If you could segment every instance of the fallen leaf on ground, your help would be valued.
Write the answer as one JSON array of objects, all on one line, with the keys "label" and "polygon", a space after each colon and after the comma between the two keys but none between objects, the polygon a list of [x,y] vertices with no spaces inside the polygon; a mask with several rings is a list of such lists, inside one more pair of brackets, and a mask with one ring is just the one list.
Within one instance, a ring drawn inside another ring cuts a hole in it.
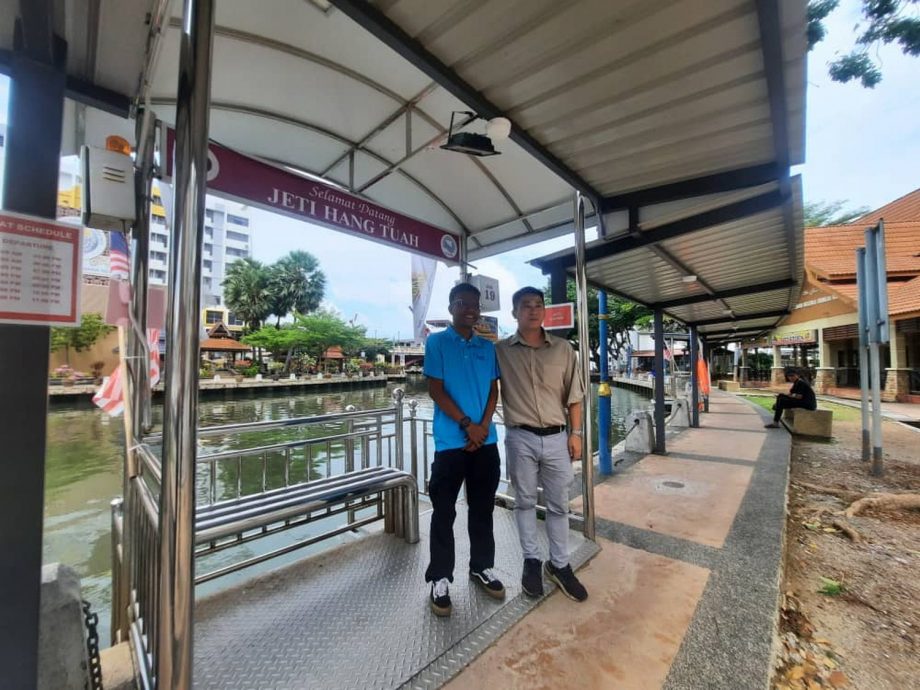
[{"label": "fallen leaf on ground", "polygon": [[829,675],[828,679],[833,687],[838,688],[845,687],[848,683],[848,679],[844,672],[839,670],[835,670]]}]

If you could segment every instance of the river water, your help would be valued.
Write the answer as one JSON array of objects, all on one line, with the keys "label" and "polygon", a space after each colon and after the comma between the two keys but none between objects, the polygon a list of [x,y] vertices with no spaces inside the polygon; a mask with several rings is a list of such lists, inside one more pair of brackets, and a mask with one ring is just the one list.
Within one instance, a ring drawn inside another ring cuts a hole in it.
[{"label": "river water", "polygon": [[[48,439],[46,465],[43,557],[44,563],[61,562],[74,568],[82,578],[83,595],[100,615],[100,640],[105,645],[109,642],[111,557],[110,501],[122,494],[123,423],[121,418],[110,418],[90,405],[68,407],[53,406],[48,416]],[[343,411],[347,404],[362,409],[376,409],[391,405],[393,385],[378,388],[313,394],[265,393],[258,396],[216,401],[202,400],[199,404],[201,426],[271,420]],[[624,418],[630,411],[647,405],[647,400],[639,394],[614,387],[612,399],[612,439],[615,444],[624,434]],[[424,379],[412,378],[404,387],[407,397],[419,399],[419,416],[431,418],[432,404],[426,393]],[[244,575],[224,578],[199,588],[200,594],[240,580]],[[303,557],[304,552],[297,552],[282,560],[270,563],[270,567]],[[162,420],[162,406],[154,405],[154,423],[158,426]]]}]

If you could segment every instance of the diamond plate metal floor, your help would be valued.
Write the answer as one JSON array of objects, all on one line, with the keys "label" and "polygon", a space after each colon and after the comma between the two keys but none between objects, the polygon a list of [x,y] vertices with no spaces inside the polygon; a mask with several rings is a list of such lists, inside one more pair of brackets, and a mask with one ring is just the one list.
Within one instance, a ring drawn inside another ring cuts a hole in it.
[{"label": "diamond plate metal floor", "polygon": [[[421,515],[422,537],[418,545],[410,545],[390,535],[376,533],[348,545],[264,575],[197,602],[195,615],[194,686],[200,689],[291,690],[405,688],[436,688],[446,682],[538,603],[520,593],[521,553],[511,511],[495,509],[496,566],[509,593],[501,603],[475,588],[465,575],[469,555],[465,507],[460,503],[456,522],[457,568],[451,593],[454,609],[450,619],[438,619],[429,611],[424,573],[427,563],[429,514]],[[597,552],[597,546],[573,530],[570,534],[573,566],[580,566]],[[541,542],[547,547],[541,521]]]}]

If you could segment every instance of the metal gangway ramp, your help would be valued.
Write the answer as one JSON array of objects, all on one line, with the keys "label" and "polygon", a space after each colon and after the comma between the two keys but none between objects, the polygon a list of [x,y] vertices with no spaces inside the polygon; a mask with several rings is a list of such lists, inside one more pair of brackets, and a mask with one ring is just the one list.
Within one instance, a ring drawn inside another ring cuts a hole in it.
[{"label": "metal gangway ramp", "polygon": [[[360,537],[353,543],[268,573],[240,586],[199,600],[195,607],[194,687],[202,689],[235,688],[353,688],[357,689],[430,688],[441,686],[540,602],[521,593],[520,580],[522,558],[512,512],[498,506],[495,510],[496,567],[507,589],[505,601],[495,601],[466,578],[466,564],[469,554],[465,506],[460,502],[455,527],[457,566],[451,592],[454,613],[448,618],[438,618],[429,611],[424,573],[427,562],[428,511],[422,514],[420,544],[411,545],[380,532]],[[594,554],[598,547],[573,529],[570,534],[573,567],[578,567]],[[546,537],[541,528],[541,547],[546,548]]]}]

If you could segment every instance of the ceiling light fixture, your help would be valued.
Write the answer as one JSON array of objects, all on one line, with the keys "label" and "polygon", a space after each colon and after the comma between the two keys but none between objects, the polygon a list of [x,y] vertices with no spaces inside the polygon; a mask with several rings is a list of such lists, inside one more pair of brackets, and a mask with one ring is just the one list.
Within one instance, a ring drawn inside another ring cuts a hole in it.
[{"label": "ceiling light fixture", "polygon": [[697,282],[698,279],[696,275],[684,275],[681,279],[683,283],[685,283],[689,284]]},{"label": "ceiling light fixture", "polygon": [[500,152],[495,150],[493,140],[502,140],[510,135],[510,122],[505,118],[498,117],[489,121],[486,127],[486,134],[480,134],[462,131],[454,132],[455,115],[459,114],[468,116],[474,119],[478,117],[475,113],[466,111],[454,111],[451,115],[451,120],[447,142],[440,147],[445,150],[481,157],[500,155]]}]

